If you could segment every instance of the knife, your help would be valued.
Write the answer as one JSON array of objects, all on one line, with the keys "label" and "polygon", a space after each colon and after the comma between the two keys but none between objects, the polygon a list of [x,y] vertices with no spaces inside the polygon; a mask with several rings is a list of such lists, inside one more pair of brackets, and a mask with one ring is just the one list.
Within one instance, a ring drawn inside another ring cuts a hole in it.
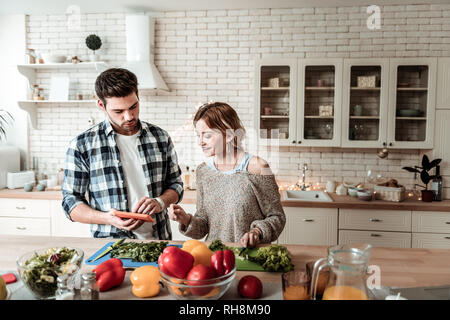
[{"label": "knife", "polygon": [[118,246],[125,241],[125,238],[123,238],[109,246],[100,254],[94,259],[92,259],[89,261],[87,262],[93,262],[99,259],[107,254],[114,248]]}]

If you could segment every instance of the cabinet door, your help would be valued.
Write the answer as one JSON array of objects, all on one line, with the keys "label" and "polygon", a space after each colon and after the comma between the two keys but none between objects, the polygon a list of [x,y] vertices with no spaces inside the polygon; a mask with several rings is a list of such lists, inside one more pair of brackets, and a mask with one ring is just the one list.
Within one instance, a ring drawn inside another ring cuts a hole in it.
[{"label": "cabinet door", "polygon": [[432,151],[432,159],[441,158],[442,160],[440,164],[441,168],[441,174],[444,180],[443,183],[443,199],[450,199],[450,183],[448,174],[450,170],[450,110],[437,110],[436,113],[435,128],[435,132],[434,147]]},{"label": "cabinet door", "polygon": [[412,232],[437,233],[450,233],[450,212],[441,212],[419,211],[412,211]]},{"label": "cabinet door", "polygon": [[283,207],[286,215],[286,224],[278,243],[292,244],[315,245],[333,245],[337,244],[337,228],[338,216],[337,209],[319,208],[305,208]]},{"label": "cabinet door", "polygon": [[339,230],[339,244],[362,243],[368,243],[376,247],[406,248],[411,248],[411,233],[393,232],[367,231],[341,230]]},{"label": "cabinet door", "polygon": [[369,230],[390,231],[396,231],[411,232],[411,211],[387,210],[369,210],[347,209],[339,209],[339,229]]},{"label": "cabinet door", "polygon": [[438,58],[437,77],[436,100],[436,109],[450,109],[450,58]]},{"label": "cabinet door", "polygon": [[342,79],[342,59],[305,59],[298,62],[298,86],[299,90],[298,94],[297,115],[297,144],[304,146],[339,146],[341,133],[341,101]]},{"label": "cabinet door", "polygon": [[388,146],[398,148],[433,148],[433,131],[435,111],[436,70],[437,58],[417,58],[411,59],[405,58],[403,59],[390,59],[390,80],[389,103]]},{"label": "cabinet door", "polygon": [[422,233],[412,233],[412,248],[421,248],[442,249],[450,249],[450,234],[442,234]]},{"label": "cabinet door", "polygon": [[389,59],[344,59],[343,76],[342,125],[342,141],[341,145],[344,147],[361,147],[366,148],[374,147],[378,148],[386,145],[386,137],[388,109],[389,79]]},{"label": "cabinet door", "polygon": [[20,218],[4,217],[0,217],[0,234],[11,235],[25,235],[46,236],[51,236],[50,223],[50,218]]},{"label": "cabinet door", "polygon": [[2,198],[0,201],[0,216],[18,217],[31,218],[50,218],[50,201],[48,200],[27,199],[9,198]]},{"label": "cabinet door", "polygon": [[255,86],[256,94],[255,127],[258,131],[258,139],[260,144],[276,146],[277,145],[283,146],[296,145],[296,99],[297,77],[297,59],[264,59],[256,61],[255,65],[256,67]]},{"label": "cabinet door", "polygon": [[63,210],[61,205],[61,201],[57,200],[51,200],[50,203],[51,218],[52,236],[77,237],[92,237],[90,230],[90,224],[85,224],[77,222],[70,221],[66,216]]}]

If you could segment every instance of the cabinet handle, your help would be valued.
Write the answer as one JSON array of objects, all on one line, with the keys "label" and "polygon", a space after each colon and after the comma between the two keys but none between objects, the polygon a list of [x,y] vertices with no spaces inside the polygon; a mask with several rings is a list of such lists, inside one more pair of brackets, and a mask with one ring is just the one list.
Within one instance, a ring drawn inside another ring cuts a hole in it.
[{"label": "cabinet handle", "polygon": [[314,219],[303,219],[304,222],[314,222]]},{"label": "cabinet handle", "polygon": [[21,230],[26,230],[26,227],[16,227],[16,229]]},{"label": "cabinet handle", "polygon": [[381,237],[381,235],[379,234],[373,234],[373,233],[369,235],[372,237]]},{"label": "cabinet handle", "polygon": [[383,142],[383,146],[386,146],[388,144],[385,142]]},{"label": "cabinet handle", "polygon": [[445,239],[450,239],[450,237],[448,236],[446,236]]},{"label": "cabinet handle", "polygon": [[389,146],[393,146],[393,145],[392,141],[390,144],[389,142]]},{"label": "cabinet handle", "polygon": [[24,210],[27,208],[25,207],[20,207],[16,206],[16,209],[20,210]]},{"label": "cabinet handle", "polygon": [[372,222],[382,222],[382,220],[374,218],[370,218],[369,221]]},{"label": "cabinet handle", "polygon": [[298,141],[298,144],[301,144],[302,142],[303,141]]},{"label": "cabinet handle", "polygon": [[294,140],[291,142],[294,144],[297,142]]},{"label": "cabinet handle", "polygon": [[446,224],[450,224],[450,222],[446,222]]}]

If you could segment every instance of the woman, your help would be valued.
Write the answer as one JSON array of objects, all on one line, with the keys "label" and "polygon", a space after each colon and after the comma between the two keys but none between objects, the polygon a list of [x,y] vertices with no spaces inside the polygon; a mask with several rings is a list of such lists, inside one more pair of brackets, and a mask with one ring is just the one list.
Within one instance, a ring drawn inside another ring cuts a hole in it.
[{"label": "woman", "polygon": [[172,204],[169,208],[168,212],[170,219],[178,222],[180,233],[192,238],[200,239],[207,235],[207,239],[212,241],[218,239],[228,242],[240,242],[245,247],[252,247],[259,243],[269,243],[277,239],[284,227],[286,219],[280,200],[280,196],[275,179],[266,161],[256,156],[252,156],[242,149],[241,141],[245,134],[245,130],[235,110],[226,103],[216,102],[203,105],[196,113],[193,121],[199,140],[199,144],[208,160],[198,166],[196,171],[197,193],[197,211],[195,215],[187,214],[180,205]]}]

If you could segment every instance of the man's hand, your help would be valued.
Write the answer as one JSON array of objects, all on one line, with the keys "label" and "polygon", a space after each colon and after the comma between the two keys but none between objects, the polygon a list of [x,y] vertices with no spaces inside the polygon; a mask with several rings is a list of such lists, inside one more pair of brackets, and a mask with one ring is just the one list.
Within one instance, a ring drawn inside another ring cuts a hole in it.
[{"label": "man's hand", "polygon": [[132,231],[140,227],[145,221],[132,219],[123,219],[114,215],[115,208],[107,212],[108,217],[109,215],[108,221],[109,219],[109,224],[114,226],[119,229],[123,230]]},{"label": "man's hand", "polygon": [[139,201],[134,208],[132,212],[138,213],[142,213],[152,215],[150,214],[158,213],[162,211],[162,208],[158,201],[153,198],[146,197],[142,197]]}]

